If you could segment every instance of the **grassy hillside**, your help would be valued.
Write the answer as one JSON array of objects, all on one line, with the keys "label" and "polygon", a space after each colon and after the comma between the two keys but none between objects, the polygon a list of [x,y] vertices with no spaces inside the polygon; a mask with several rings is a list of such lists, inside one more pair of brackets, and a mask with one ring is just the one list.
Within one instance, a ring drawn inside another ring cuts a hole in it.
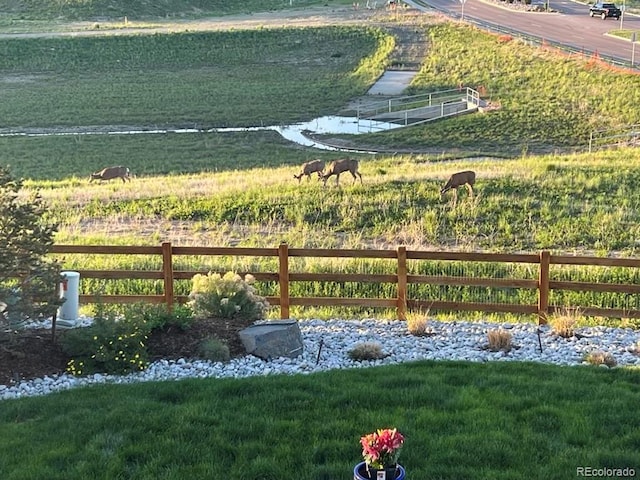
[{"label": "grassy hillside", "polygon": [[[339,189],[306,182],[299,187],[291,177],[301,162],[318,157],[328,161],[343,154],[301,148],[268,131],[257,132],[45,137],[0,137],[0,158],[33,188],[42,188],[62,226],[60,239],[77,241],[124,222],[135,232],[159,221],[224,233],[214,240],[267,245],[283,240],[304,245],[410,244],[514,251],[543,249],[635,252],[638,235],[637,201],[632,191],[639,178],[636,149],[590,155],[534,155],[536,148],[553,149],[560,131],[566,134],[558,143],[579,144],[598,118],[600,125],[624,123],[638,113],[640,102],[597,102],[595,86],[607,81],[629,99],[638,94],[637,77],[590,66],[456,25],[434,23],[427,26],[432,43],[424,67],[412,88],[416,92],[453,86],[463,78],[487,80],[493,69],[501,69],[489,98],[502,105],[500,110],[374,135],[359,136],[351,140],[364,146],[379,141],[387,146],[431,148],[458,152],[467,148],[506,158],[505,151],[517,145],[519,155],[512,160],[443,162],[452,155],[417,154],[402,156],[360,155],[366,185]],[[332,113],[367,89],[384,67],[394,42],[379,30],[350,27],[330,27],[115,37],[13,40],[0,41],[8,58],[3,75],[22,80],[7,83],[0,112],[9,126],[93,125],[133,125],[238,126],[273,125]],[[477,196],[473,203],[462,200],[456,208],[438,197],[439,186],[456,169],[475,169],[478,173]],[[87,185],[87,174],[109,164],[127,164],[138,177],[135,185]],[[516,73],[524,62],[532,73],[529,82],[536,88],[523,88]],[[561,95],[585,90],[594,91],[588,101]],[[538,76],[557,78],[553,88],[543,86]],[[77,225],[93,226],[78,236]]]},{"label": "grassy hillside", "polygon": [[591,131],[638,123],[640,119],[640,74],[613,71],[586,58],[568,58],[556,52],[533,48],[511,37],[488,34],[466,26],[446,23],[429,27],[430,46],[428,55],[418,77],[413,82],[409,93],[415,94],[455,88],[460,84],[477,88],[483,97],[500,108],[484,115],[466,116],[421,127],[395,130],[389,133],[372,135],[367,141],[389,148],[421,148],[428,146],[445,149],[456,148],[490,151],[519,153],[528,151],[551,152],[559,148],[575,147],[586,149]]},{"label": "grassy hillside", "polygon": [[340,0],[292,0],[225,0],[135,0],[72,0],[68,1],[52,0],[22,0],[18,2],[11,0],[0,0],[0,17],[12,19],[50,19],[85,20],[125,17],[132,19],[158,18],[169,17],[194,17],[212,15],[244,14],[260,11],[278,10],[287,8],[320,5],[328,5],[351,3]]},{"label": "grassy hillside", "polygon": [[5,127],[42,127],[100,125],[173,125],[211,127],[289,123],[336,111],[347,99],[363,93],[384,69],[384,60],[393,47],[393,38],[375,29],[347,27],[270,29],[221,32],[188,32],[171,34],[11,39],[0,39],[0,54],[5,60],[0,67],[0,82],[3,86],[0,96],[0,117]]},{"label": "grassy hillside", "polygon": [[[607,154],[591,155],[531,157],[508,161],[458,161],[454,163],[431,162],[429,157],[409,157],[362,159],[363,186],[353,186],[350,175],[341,178],[342,188],[336,188],[331,180],[325,189],[315,181],[298,184],[292,177],[297,167],[259,168],[250,170],[140,178],[129,184],[88,185],[85,179],[43,183],[41,193],[51,204],[65,231],[79,224],[91,224],[105,228],[128,221],[133,229],[158,221],[191,225],[200,230],[221,232],[220,236],[208,237],[210,242],[239,242],[243,245],[271,245],[277,240],[287,241],[296,246],[332,246],[366,244],[442,245],[450,247],[505,251],[552,249],[566,251],[577,249],[600,252],[615,251],[635,252],[640,225],[638,196],[633,193],[640,176],[640,168],[629,164],[629,150]],[[477,171],[476,197],[472,202],[462,190],[457,206],[453,206],[449,197],[440,199],[439,190],[449,172],[473,167]],[[275,236],[264,235],[265,229],[273,231]],[[167,228],[156,225],[155,232]]]},{"label": "grassy hillside", "polygon": [[[333,159],[345,154],[309,149],[285,141],[273,131],[206,132],[184,134],[29,136],[0,136],[0,161],[11,164],[29,189],[39,189],[61,226],[56,242],[156,244],[167,239],[178,244],[272,246],[284,241],[295,247],[386,247],[405,244],[415,248],[446,248],[501,251],[552,251],[635,255],[640,235],[636,186],[640,178],[637,149],[627,148],[608,152],[567,154],[559,152],[585,144],[585,137],[595,126],[626,124],[638,114],[640,103],[598,100],[596,86],[606,83],[628,99],[637,97],[637,77],[536,50],[516,42],[427,18],[414,28],[425,28],[431,39],[424,67],[411,88],[414,93],[456,86],[462,79],[485,90],[487,97],[501,109],[386,133],[349,138],[356,145],[438,152],[432,153],[358,155],[365,184],[352,186],[350,176],[342,176],[340,189],[331,180],[325,189],[315,181],[298,183],[292,178],[300,163],[314,158]],[[395,41],[383,33],[383,29],[348,27],[239,30],[220,32],[16,40],[0,40],[9,61],[0,68],[5,87],[0,109],[8,129],[93,125],[196,126],[200,127],[278,125],[335,113],[366,91],[387,64]],[[457,206],[439,195],[439,189],[451,172],[466,169],[477,171],[476,198],[470,201],[462,191]],[[126,164],[137,176],[132,183],[88,184],[87,174],[109,164]],[[531,74],[524,85],[519,74],[524,64]],[[585,279],[596,280],[601,272],[584,272]],[[588,100],[574,93],[592,91]]]}]

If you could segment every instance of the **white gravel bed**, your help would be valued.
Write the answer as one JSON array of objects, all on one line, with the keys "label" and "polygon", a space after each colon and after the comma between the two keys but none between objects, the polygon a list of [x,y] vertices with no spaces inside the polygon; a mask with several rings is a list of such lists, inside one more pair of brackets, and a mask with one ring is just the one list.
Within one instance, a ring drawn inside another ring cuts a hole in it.
[{"label": "white gravel bed", "polygon": [[[360,320],[299,320],[305,351],[296,358],[280,358],[266,361],[254,356],[247,356],[225,363],[183,359],[172,361],[161,360],[153,363],[144,371],[124,376],[97,374],[86,377],[76,377],[66,374],[27,381],[11,386],[0,386],[0,400],[42,395],[88,385],[110,383],[118,384],[151,381],[179,380],[189,378],[237,378],[283,374],[306,374],[334,369],[363,368],[422,360],[452,360],[474,362],[507,361],[527,361],[569,366],[585,364],[584,355],[595,351],[613,354],[618,367],[640,367],[640,356],[637,351],[640,340],[640,332],[629,328],[589,327],[577,329],[575,337],[565,339],[552,334],[548,326],[539,327],[533,324],[502,324],[478,322],[449,322],[429,321],[427,329],[429,336],[414,336],[408,333],[406,321]],[[377,342],[388,356],[382,360],[358,362],[350,359],[348,353],[354,346],[364,342]],[[508,330],[512,335],[513,348],[508,352],[487,350],[487,332],[497,329]]]}]

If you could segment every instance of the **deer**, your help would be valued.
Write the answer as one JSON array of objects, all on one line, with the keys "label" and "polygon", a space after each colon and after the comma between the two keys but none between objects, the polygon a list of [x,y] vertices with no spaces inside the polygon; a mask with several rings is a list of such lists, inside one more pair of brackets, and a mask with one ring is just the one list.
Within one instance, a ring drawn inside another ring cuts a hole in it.
[{"label": "deer", "polygon": [[308,182],[311,178],[311,174],[316,173],[321,174],[325,167],[325,161],[318,159],[306,162],[301,167],[300,173],[296,175],[294,173],[294,178],[298,180],[298,183],[300,183],[302,177],[306,175]]},{"label": "deer", "polygon": [[108,167],[90,174],[89,180],[90,184],[93,180],[98,180],[103,181],[118,178],[122,179],[123,183],[131,180],[130,176],[130,172],[129,168],[122,166],[115,166],[111,167]]},{"label": "deer", "polygon": [[355,184],[359,176],[359,178],[362,185],[362,175],[358,172],[359,162],[355,159],[347,158],[333,161],[322,173],[319,173],[319,179],[323,181],[323,185],[326,185],[327,180],[333,175],[336,175],[336,185],[339,186],[339,178],[340,174],[347,171],[350,172],[353,177]]},{"label": "deer", "polygon": [[473,198],[473,186],[475,182],[476,175],[474,171],[463,171],[452,174],[445,185],[440,191],[441,197],[449,190],[453,190],[454,194],[454,206],[457,202],[457,191],[460,186],[466,186],[468,190],[470,198]]}]

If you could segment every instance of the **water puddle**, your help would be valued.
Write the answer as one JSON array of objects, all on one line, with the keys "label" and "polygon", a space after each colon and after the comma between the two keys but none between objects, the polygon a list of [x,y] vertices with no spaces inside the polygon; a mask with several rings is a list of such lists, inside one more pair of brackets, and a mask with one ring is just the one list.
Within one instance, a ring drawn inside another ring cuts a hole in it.
[{"label": "water puddle", "polygon": [[308,134],[349,134],[354,135],[384,131],[401,127],[401,125],[391,123],[340,116],[325,116],[309,121],[286,126],[244,127],[232,127],[205,129],[186,128],[182,129],[144,129],[133,127],[115,127],[111,128],[99,127],[87,127],[44,129],[35,129],[20,131],[0,131],[0,137],[22,136],[31,137],[55,136],[94,135],[133,135],[174,133],[178,134],[242,132],[263,131],[271,130],[276,132],[289,141],[308,147],[325,150],[354,152],[361,153],[373,153],[354,149],[342,148],[325,144],[309,137]]}]

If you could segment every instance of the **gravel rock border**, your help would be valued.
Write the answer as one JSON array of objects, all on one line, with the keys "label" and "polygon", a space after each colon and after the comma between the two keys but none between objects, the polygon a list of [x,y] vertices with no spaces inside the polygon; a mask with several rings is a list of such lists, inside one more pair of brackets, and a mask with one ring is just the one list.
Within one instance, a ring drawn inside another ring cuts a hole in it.
[{"label": "gravel rock border", "polygon": [[[254,376],[308,374],[336,369],[367,368],[424,360],[482,362],[507,361],[536,362],[566,366],[586,365],[585,356],[593,352],[610,353],[615,359],[617,367],[640,367],[640,332],[631,328],[587,327],[577,329],[575,336],[565,339],[554,334],[550,327],[531,324],[499,324],[487,322],[450,322],[428,321],[426,335],[416,336],[407,332],[407,322],[370,319],[360,320],[299,320],[305,351],[294,359],[284,357],[267,361],[254,356],[246,356],[224,363],[184,359],[154,362],[143,372],[122,376],[99,374],[86,377],[76,377],[66,374],[27,381],[13,386],[0,386],[0,400],[11,399],[48,394],[74,388],[106,383],[121,384],[151,381],[172,381],[190,378],[242,378]],[[350,359],[348,353],[354,346],[364,342],[378,342],[386,356],[381,360],[358,361]],[[487,348],[487,332],[501,329],[510,333],[513,347],[508,351],[492,351]]]}]

